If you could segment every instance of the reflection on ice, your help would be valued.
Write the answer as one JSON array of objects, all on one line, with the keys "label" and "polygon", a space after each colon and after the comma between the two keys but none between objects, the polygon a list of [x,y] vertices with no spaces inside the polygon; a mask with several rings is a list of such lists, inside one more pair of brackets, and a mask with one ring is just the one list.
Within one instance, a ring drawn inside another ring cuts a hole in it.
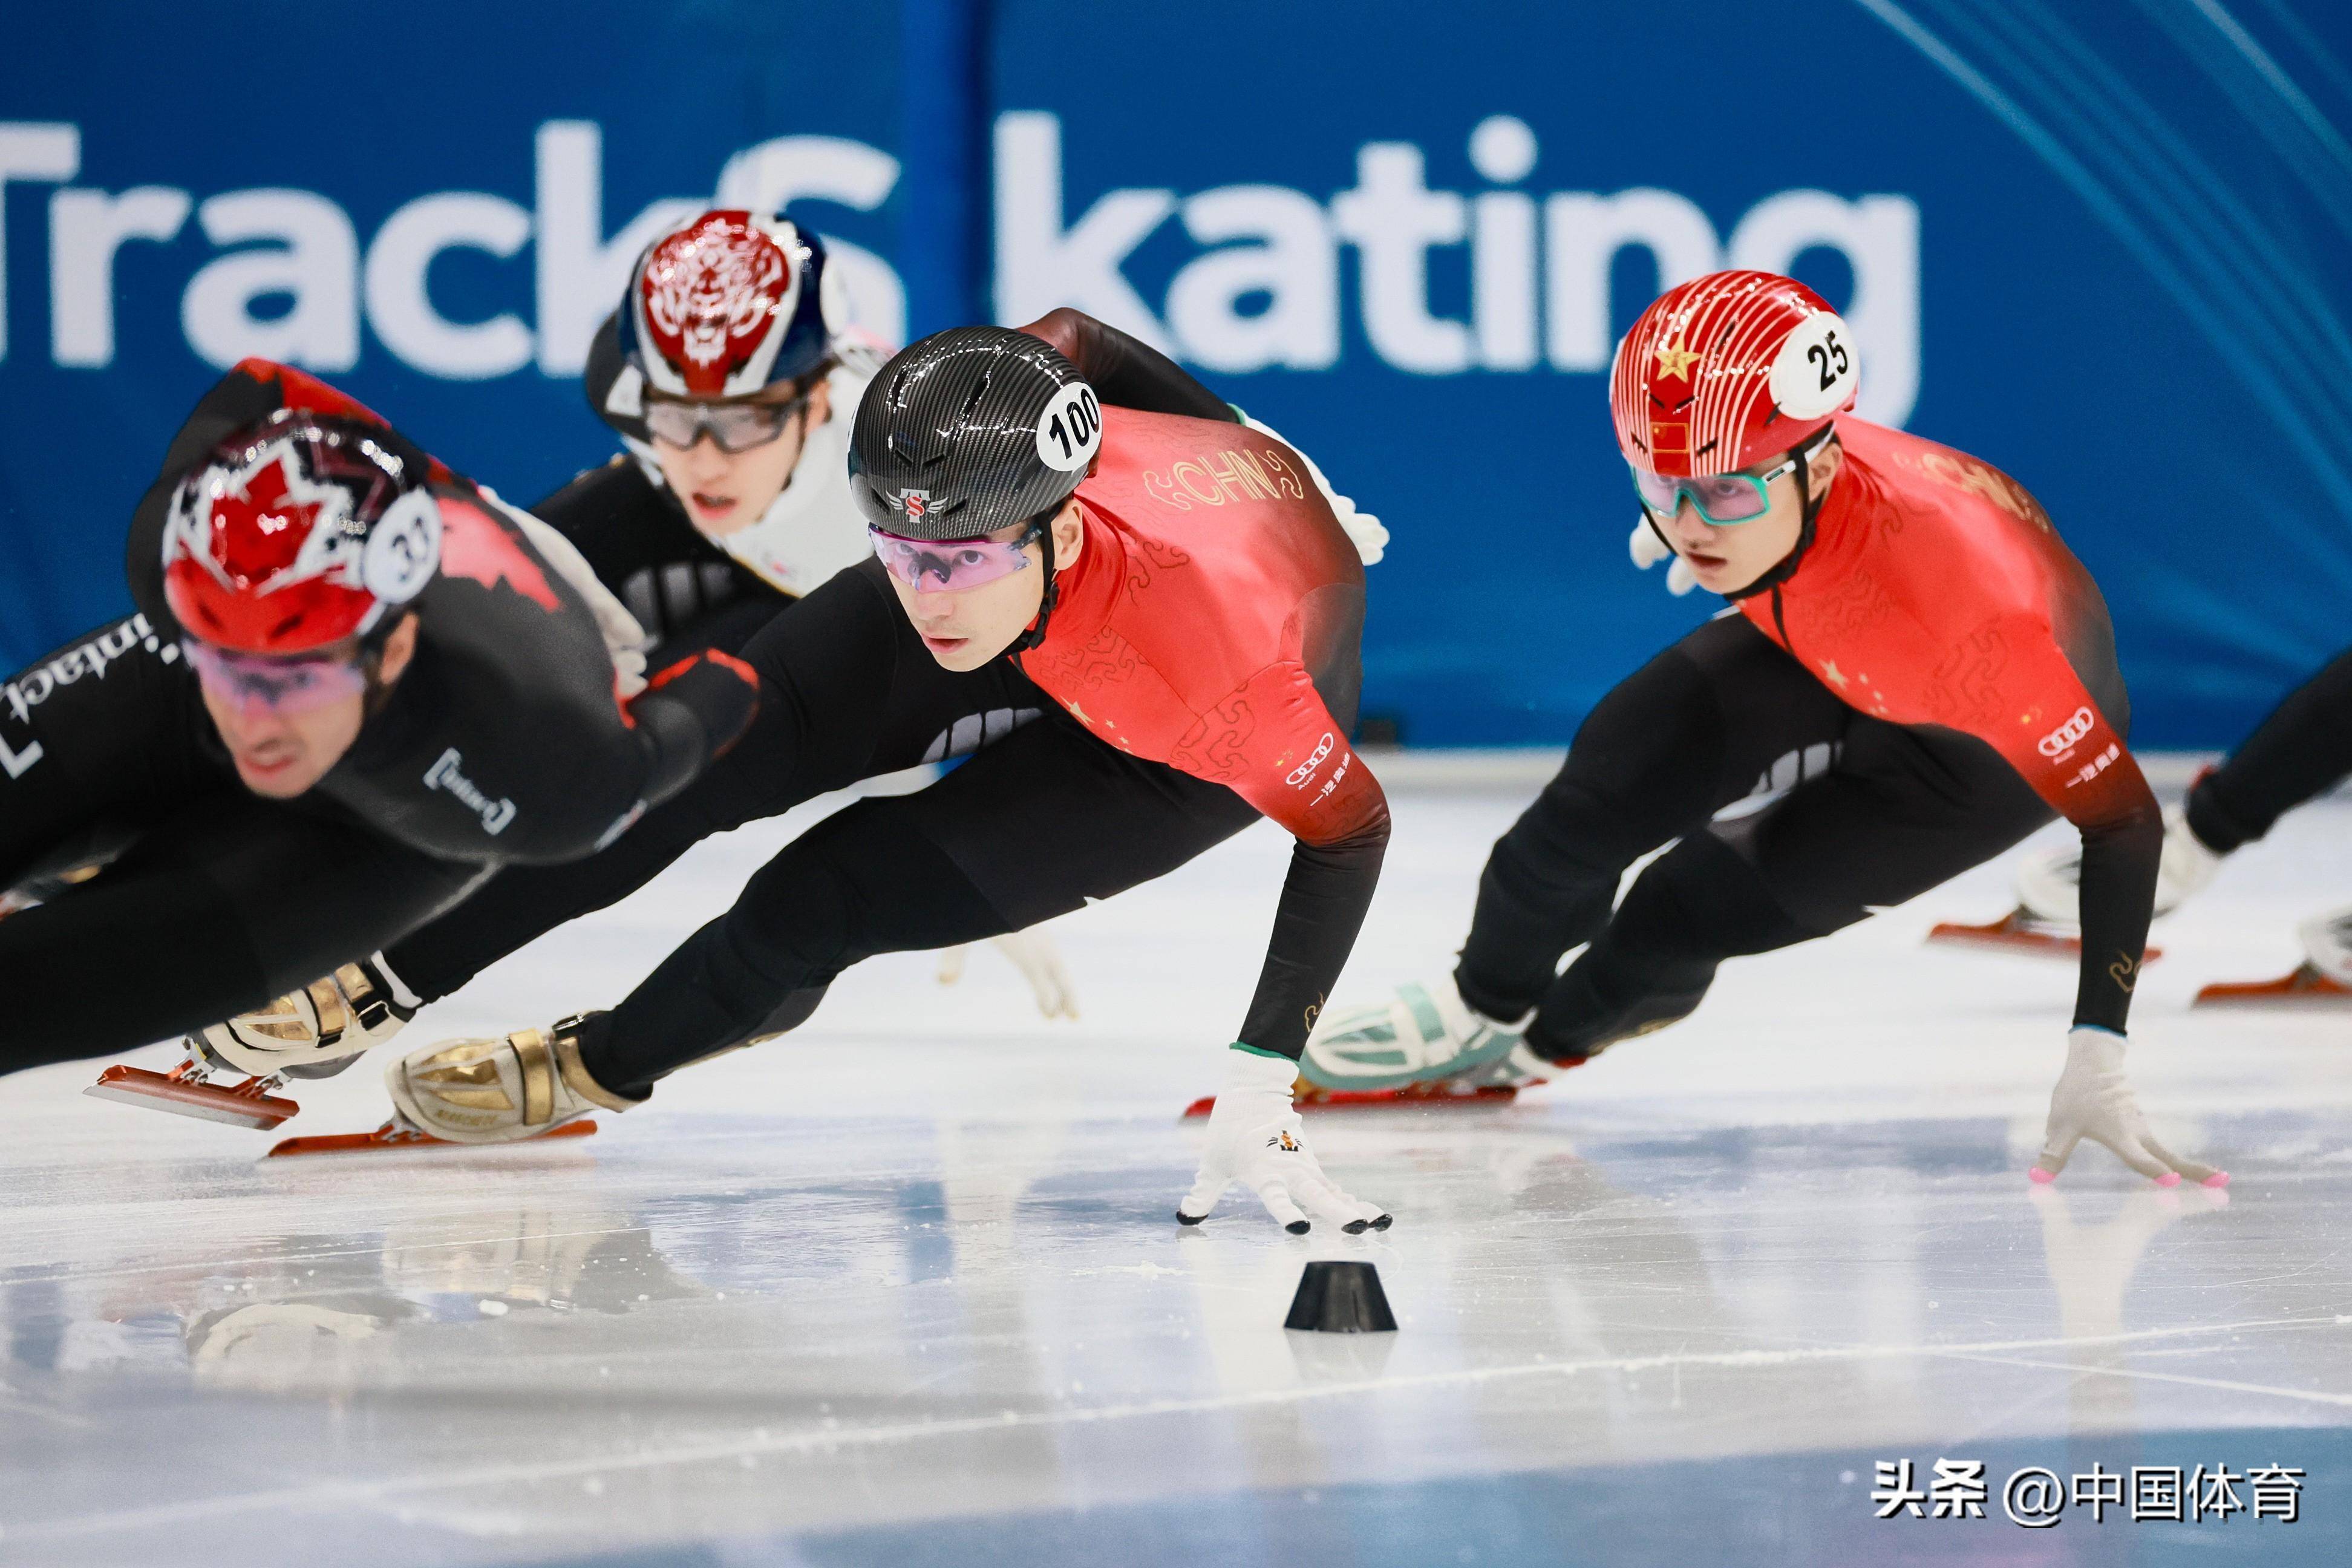
[{"label": "reflection on ice", "polygon": [[[1286,847],[1253,833],[1136,900],[1085,911],[1062,936],[1094,1006],[1086,1031],[1036,1029],[1010,975],[943,998],[919,956],[850,975],[804,1036],[683,1074],[607,1134],[576,1147],[256,1163],[263,1140],[82,1100],[80,1068],[10,1079],[0,1109],[0,1563],[692,1561],[684,1543],[740,1539],[740,1561],[889,1562],[1271,1559],[1301,1530],[1318,1544],[1303,1561],[1428,1563],[1687,1523],[1695,1484],[1741,1499],[1748,1561],[1875,1560],[1864,1481],[1872,1455],[2170,1454],[2194,1434],[2255,1434],[2228,1458],[2291,1463],[2328,1454],[2352,1412],[2352,1273],[2340,1237],[2352,1182],[2341,1024],[2322,1017],[2208,1020],[2180,1012],[2202,951],[2242,969],[2261,932],[2243,907],[2166,938],[2174,953],[2144,984],[2134,1070],[2161,1131],[2231,1166],[2232,1188],[2158,1193],[2088,1152],[2046,1193],[2023,1180],[2061,1041],[2069,972],[1917,947],[1926,922],[1990,884],[1775,959],[1732,965],[1700,1015],[1504,1110],[1337,1113],[1317,1123],[1332,1174],[1398,1215],[1388,1234],[1288,1238],[1239,1204],[1193,1231],[1172,1223],[1197,1145],[1175,1112],[1203,1087],[1251,975],[1236,916]],[[476,1031],[599,1000],[721,892],[725,866],[706,856],[568,945],[523,954],[421,1027]],[[1454,936],[1468,889],[1456,861],[1500,829],[1514,800],[1406,800],[1386,894],[1350,984],[1416,970]],[[1395,1335],[1314,1336],[1279,1327],[1305,1261],[1372,1260],[1402,1324]],[[306,1096],[306,1132],[371,1124],[381,1106],[362,1072]],[[2320,873],[2352,875],[2352,857],[2317,841],[2286,847]]]}]

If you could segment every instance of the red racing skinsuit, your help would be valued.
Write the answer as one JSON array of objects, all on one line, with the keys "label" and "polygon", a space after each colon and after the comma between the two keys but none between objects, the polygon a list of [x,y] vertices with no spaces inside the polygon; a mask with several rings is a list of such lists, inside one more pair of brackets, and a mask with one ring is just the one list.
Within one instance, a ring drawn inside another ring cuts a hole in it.
[{"label": "red racing skinsuit", "polygon": [[1814,540],[1785,583],[1741,597],[1738,608],[1854,710],[1900,725],[1945,727],[1985,741],[2082,834],[2082,959],[2074,1023],[2123,1031],[2150,918],[2164,831],[2158,806],[2123,736],[2129,718],[2105,605],[2088,573],[2059,540],[2041,505],[2016,481],[1982,462],[1925,439],[1847,416],[1835,426],[1845,460],[1819,511]]},{"label": "red racing skinsuit", "polygon": [[1243,426],[1109,406],[1097,466],[1076,492],[1085,536],[1078,560],[1058,576],[1059,595],[1042,644],[1019,657],[1024,671],[1103,742],[1231,789],[1297,840],[1256,994],[1238,1037],[1244,1045],[1296,1058],[1348,954],[1373,894],[1388,833],[1387,804],[1378,781],[1348,742],[1360,689],[1364,572],[1357,552],[1292,449]]}]

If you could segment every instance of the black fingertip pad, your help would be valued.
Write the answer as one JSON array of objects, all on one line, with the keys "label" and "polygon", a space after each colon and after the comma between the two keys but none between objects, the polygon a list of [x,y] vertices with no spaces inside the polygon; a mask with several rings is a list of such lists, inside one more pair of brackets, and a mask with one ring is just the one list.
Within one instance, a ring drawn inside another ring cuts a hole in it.
[{"label": "black fingertip pad", "polygon": [[1309,1222],[1304,1218],[1288,1223],[1284,1228],[1291,1235],[1306,1235],[1312,1229]]},{"label": "black fingertip pad", "polygon": [[1372,1228],[1377,1230],[1385,1231],[1391,1227],[1393,1223],[1393,1216],[1388,1213],[1383,1213],[1371,1222]]},{"label": "black fingertip pad", "polygon": [[1342,1227],[1344,1232],[1350,1235],[1360,1235],[1370,1228],[1372,1222],[1360,1219],[1355,1221],[1346,1223]]},{"label": "black fingertip pad", "polygon": [[1209,1216],[1205,1214],[1198,1216],[1188,1215],[1180,1208],[1176,1215],[1181,1225],[1189,1226],[1199,1226]]}]

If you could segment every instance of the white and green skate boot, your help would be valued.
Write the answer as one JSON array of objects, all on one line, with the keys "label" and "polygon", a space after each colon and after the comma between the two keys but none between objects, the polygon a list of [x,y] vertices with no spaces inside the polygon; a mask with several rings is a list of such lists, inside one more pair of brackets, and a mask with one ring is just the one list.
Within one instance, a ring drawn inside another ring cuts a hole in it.
[{"label": "white and green skate boot", "polygon": [[1439,1083],[1515,1089],[1545,1080],[1558,1070],[1525,1047],[1522,1035],[1533,1015],[1507,1023],[1485,1017],[1462,1001],[1451,974],[1431,982],[1404,984],[1386,1000],[1325,1014],[1307,1045],[1301,1062],[1303,1079],[1311,1088],[1328,1091],[1374,1093],[1409,1091],[1419,1086]]}]

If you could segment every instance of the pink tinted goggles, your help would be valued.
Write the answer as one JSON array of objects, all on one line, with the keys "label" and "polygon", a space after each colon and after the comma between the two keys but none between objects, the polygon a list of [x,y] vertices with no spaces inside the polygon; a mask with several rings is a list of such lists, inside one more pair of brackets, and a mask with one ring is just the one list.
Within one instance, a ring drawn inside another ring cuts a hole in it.
[{"label": "pink tinted goggles", "polygon": [[181,643],[182,651],[205,689],[241,712],[259,709],[280,715],[306,712],[365,692],[367,672],[354,660],[321,654],[281,656],[245,653],[187,638]]},{"label": "pink tinted goggles", "polygon": [[984,584],[1026,568],[1031,563],[1024,551],[1040,534],[1033,529],[1012,542],[983,538],[946,541],[928,541],[907,538],[868,527],[875,553],[892,575],[918,592],[957,592]]}]

